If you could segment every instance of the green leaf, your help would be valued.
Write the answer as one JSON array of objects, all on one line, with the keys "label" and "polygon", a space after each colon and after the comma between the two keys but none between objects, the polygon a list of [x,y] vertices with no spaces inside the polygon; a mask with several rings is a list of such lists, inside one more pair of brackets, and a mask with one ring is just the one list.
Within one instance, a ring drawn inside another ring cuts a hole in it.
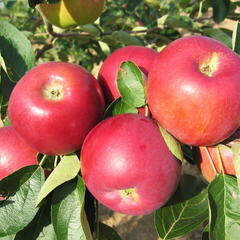
[{"label": "green leaf", "polygon": [[124,14],[122,10],[122,9],[115,8],[113,9],[105,9],[107,10],[103,12],[100,17],[100,24],[101,26],[110,25],[114,24],[116,21],[124,16]]},{"label": "green leaf", "polygon": [[204,34],[205,35],[206,35],[215,39],[219,41],[220,41],[226,45],[231,48],[232,46],[232,40],[230,36],[222,30],[218,28],[204,28],[202,29]]},{"label": "green leaf", "polygon": [[116,40],[126,45],[143,45],[142,41],[136,37],[129,34],[129,33],[122,31],[116,31],[112,33],[112,35],[115,39]]},{"label": "green leaf", "polygon": [[210,184],[208,188],[209,201],[210,221],[209,223],[210,227],[210,239],[233,240],[239,239],[240,225],[240,198],[236,178],[228,175],[219,174],[219,176],[213,180]]},{"label": "green leaf", "polygon": [[16,82],[29,70],[34,66],[35,62],[35,58],[33,50],[30,41],[25,37],[26,36],[11,24],[6,21],[0,19],[0,49],[1,55],[4,60],[5,64],[7,68],[7,75],[12,81]]},{"label": "green leaf", "polygon": [[196,30],[198,27],[194,21],[193,20],[193,19],[187,16],[173,15],[168,15],[164,22],[164,24],[168,26],[168,27],[175,28],[182,28],[190,30]]},{"label": "green leaf", "polygon": [[144,75],[138,67],[133,62],[129,61],[122,63],[118,72],[118,76],[117,83],[122,99],[125,102],[131,106],[136,107],[140,107],[145,105],[146,104],[145,95],[145,77]]},{"label": "green leaf", "polygon": [[210,1],[213,8],[213,17],[215,21],[216,22],[218,23],[222,21],[226,18],[227,15],[229,10],[230,2],[229,0],[212,0]]},{"label": "green leaf", "polygon": [[4,236],[6,237],[0,237],[0,240],[15,240],[15,238],[16,234],[12,234],[14,235]]},{"label": "green leaf", "polygon": [[38,165],[30,165],[32,166],[27,166],[20,169],[16,171],[4,178],[0,180],[0,193],[6,193],[8,194],[17,191],[22,185],[26,183],[33,174],[39,167]]},{"label": "green leaf", "polygon": [[167,132],[167,130],[163,128],[159,123],[158,126],[163,137],[170,151],[175,157],[181,161],[184,159],[182,150],[181,145],[171,134]]},{"label": "green leaf", "polygon": [[33,8],[38,4],[43,3],[51,3],[49,4],[53,3],[53,4],[58,2],[61,0],[28,0],[29,5],[32,9]]},{"label": "green leaf", "polygon": [[101,49],[106,56],[110,55],[111,51],[107,43],[106,43],[102,41],[98,41],[98,43]]},{"label": "green leaf", "polygon": [[17,234],[16,238],[13,240],[57,240],[56,234],[55,234],[53,226],[51,222],[51,214],[50,216],[51,210],[50,212],[51,206],[51,201],[48,200],[39,210],[32,222],[25,228]]},{"label": "green leaf", "polygon": [[94,36],[99,36],[101,34],[101,30],[99,28],[96,24],[88,24],[81,26],[81,30],[90,34]]},{"label": "green leaf", "polygon": [[63,240],[91,240],[92,238],[89,227],[84,210],[84,206],[85,186],[83,181],[79,176],[77,183],[73,180],[65,183],[61,186],[54,190],[52,202],[52,207],[51,212],[53,223],[54,228],[58,239]]},{"label": "green leaf", "polygon": [[142,0],[128,0],[127,5],[126,7],[127,11],[132,12],[144,1]]},{"label": "green leaf", "polygon": [[39,194],[36,203],[37,206],[52,190],[53,190],[57,187],[65,182],[70,180],[76,177],[79,172],[80,168],[80,162],[76,154],[72,154],[74,155],[69,155],[63,156],[63,157],[60,162],[47,179],[42,188]]},{"label": "green leaf", "polygon": [[155,216],[155,224],[157,231],[159,235],[162,240],[175,238],[186,234],[187,233],[192,231],[208,218],[208,210],[207,193],[206,189],[202,190],[205,186],[204,184],[194,177],[189,175],[183,175],[180,182],[179,186],[175,194],[168,204],[156,211]]},{"label": "green leaf", "polygon": [[238,20],[235,27],[235,28],[233,32],[232,41],[232,47],[233,51],[234,51],[238,54],[240,54],[240,24]]},{"label": "green leaf", "polygon": [[3,69],[4,68],[0,68],[0,99],[1,97],[0,105],[3,106],[7,106],[9,99],[10,95],[12,91],[15,86],[15,83],[11,81],[6,73]]},{"label": "green leaf", "polygon": [[122,98],[118,98],[109,105],[104,114],[104,118],[125,113],[138,113],[138,110],[134,107],[123,101]]},{"label": "green leaf", "polygon": [[114,229],[107,225],[102,223],[99,223],[99,240],[121,240],[120,236],[118,234]]},{"label": "green leaf", "polygon": [[[44,173],[42,168],[37,166],[30,166],[27,175],[28,177],[23,176],[21,179],[20,175],[17,184],[13,182],[16,186],[21,183],[19,190],[15,192],[11,195],[5,200],[0,203],[0,237],[2,237],[14,234],[18,232],[28,225],[32,220],[36,214],[38,210],[35,206],[35,202],[38,194],[44,181]],[[10,187],[10,183],[5,179],[0,182],[3,190],[3,181]],[[24,181],[20,180],[24,178]],[[10,179],[12,177],[9,177],[8,180]],[[4,187],[7,188],[7,186]]]},{"label": "green leaf", "polygon": [[38,4],[43,2],[45,0],[28,0],[28,3],[31,8],[33,8]]},{"label": "green leaf", "polygon": [[209,225],[206,225],[202,233],[202,240],[209,240]]}]

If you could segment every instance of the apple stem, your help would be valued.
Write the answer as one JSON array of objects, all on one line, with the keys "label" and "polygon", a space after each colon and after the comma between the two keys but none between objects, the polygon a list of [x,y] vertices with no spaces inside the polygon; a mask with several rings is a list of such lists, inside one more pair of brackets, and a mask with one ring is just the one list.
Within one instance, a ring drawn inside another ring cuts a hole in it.
[{"label": "apple stem", "polygon": [[149,117],[149,108],[147,104],[146,104],[144,108],[145,109],[144,116]]},{"label": "apple stem", "polygon": [[216,176],[218,175],[218,173],[215,165],[213,161],[211,156],[207,147],[204,147],[207,153],[209,160],[210,158],[210,163],[213,170]]},{"label": "apple stem", "polygon": [[217,158],[219,163],[220,169],[220,173],[221,171],[224,175],[225,174],[224,167],[223,168],[223,163],[220,151],[218,147],[217,148]]},{"label": "apple stem", "polygon": [[219,58],[218,53],[214,52],[213,52],[210,57],[210,58],[201,63],[199,67],[200,72],[201,72],[209,77],[212,77],[217,70],[218,68],[219,62]]},{"label": "apple stem", "polygon": [[39,164],[41,167],[43,165],[47,157],[46,153],[42,158]]}]

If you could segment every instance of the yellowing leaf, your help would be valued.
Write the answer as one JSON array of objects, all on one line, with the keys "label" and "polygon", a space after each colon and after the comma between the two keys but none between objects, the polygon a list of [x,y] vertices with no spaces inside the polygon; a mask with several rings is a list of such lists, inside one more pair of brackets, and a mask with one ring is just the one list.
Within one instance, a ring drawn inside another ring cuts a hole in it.
[{"label": "yellowing leaf", "polygon": [[37,205],[53,190],[57,187],[65,182],[70,180],[77,176],[79,172],[80,168],[80,162],[76,154],[72,155],[67,155],[63,157],[62,158],[60,162],[47,179],[42,187],[37,199],[36,204]]}]

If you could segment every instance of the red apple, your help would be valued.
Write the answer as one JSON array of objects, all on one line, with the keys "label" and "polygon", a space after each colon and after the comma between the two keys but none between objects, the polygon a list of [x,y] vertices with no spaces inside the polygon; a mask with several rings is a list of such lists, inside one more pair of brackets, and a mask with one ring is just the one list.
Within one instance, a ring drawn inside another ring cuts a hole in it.
[{"label": "red apple", "polygon": [[9,114],[12,125],[26,142],[33,147],[39,152],[51,155],[66,154],[78,150],[81,146],[84,139],[87,134],[91,129],[100,119],[104,110],[104,101],[101,89],[96,79],[86,70],[82,67],[74,64],[59,62],[49,62],[37,66],[27,73],[17,84],[10,97],[9,104]]},{"label": "red apple", "polygon": [[61,0],[58,2],[49,4],[45,3],[39,4],[39,9],[44,18],[45,18],[52,24],[59,27],[63,28],[67,28],[79,25],[82,25],[92,23],[99,17],[102,12],[104,5],[105,0]]},{"label": "red apple", "polygon": [[29,165],[33,165],[38,164],[37,159],[37,151],[28,146],[19,136],[16,132],[14,128],[10,126],[6,127],[1,127],[0,130],[0,179],[1,179],[16,171],[21,168]]},{"label": "red apple", "polygon": [[182,142],[189,145],[202,146],[217,144],[227,138],[235,132],[239,126],[240,120],[240,57],[227,47],[221,43],[211,38],[199,36],[192,36],[179,39],[171,43],[161,52],[160,52],[149,73],[147,91],[149,107],[153,117],[174,136]]},{"label": "red apple", "polygon": [[215,146],[203,147],[199,147],[197,150],[200,170],[204,178],[209,182],[210,182],[215,178],[217,174],[221,172],[221,165],[222,163],[222,169],[225,174],[234,175],[236,175],[233,159],[233,154],[232,147],[235,142],[240,142],[240,131],[237,131],[232,137],[227,140],[227,142]]},{"label": "red apple", "polygon": [[157,52],[154,50],[146,47],[140,46],[127,46],[116,50],[110,55],[107,58],[103,63],[100,69],[98,76],[99,81],[102,86],[106,96],[106,99],[110,102],[120,97],[120,94],[117,85],[117,76],[120,69],[121,64],[125,61],[132,61],[147,75],[150,68],[154,59],[157,55]]},{"label": "red apple", "polygon": [[140,215],[150,213],[163,205],[173,194],[177,186],[179,179],[181,167],[179,162],[170,152],[163,138],[157,125],[152,119],[136,114],[122,114],[106,119],[93,128],[86,138],[83,145],[81,155],[81,169],[83,178],[90,192],[103,204],[115,211],[126,214],[133,215]]}]

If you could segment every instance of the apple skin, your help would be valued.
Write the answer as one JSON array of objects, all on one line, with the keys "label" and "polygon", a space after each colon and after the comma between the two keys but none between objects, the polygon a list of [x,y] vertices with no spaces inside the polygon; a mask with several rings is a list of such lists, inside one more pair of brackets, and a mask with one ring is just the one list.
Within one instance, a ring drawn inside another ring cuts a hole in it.
[{"label": "apple skin", "polygon": [[210,182],[216,177],[216,173],[211,163],[211,160],[218,174],[221,170],[219,159],[219,157],[220,157],[222,164],[224,173],[227,174],[232,175],[236,175],[233,159],[233,154],[232,147],[235,142],[240,142],[240,130],[239,130],[231,136],[231,137],[221,144],[215,145],[217,146],[201,147],[197,148],[198,165],[201,173],[204,178],[209,182]]},{"label": "apple skin", "polygon": [[4,178],[5,177],[23,167],[31,165],[35,165],[38,164],[37,159],[37,151],[26,144],[16,132],[14,128],[12,126],[9,126],[5,127],[1,127],[0,130],[0,179]]},{"label": "apple skin", "polygon": [[38,65],[22,77],[13,90],[10,97],[9,104],[9,112],[10,120],[13,126],[25,141],[39,152],[50,155],[66,154],[78,150],[81,146],[84,139],[87,134],[101,118],[105,107],[103,95],[100,86],[95,78],[86,70],[81,66],[69,63],[59,62],[49,62]]},{"label": "apple skin", "polygon": [[155,58],[158,54],[155,50],[146,47],[140,46],[127,46],[118,49],[111,54],[106,59],[103,63],[99,71],[98,79],[103,89],[106,98],[108,103],[109,103],[116,99],[120,97],[120,94],[117,85],[117,76],[120,69],[121,64],[125,61],[131,61],[135,63],[141,70],[146,75],[148,75],[148,72]]},{"label": "apple skin", "polygon": [[82,175],[87,187],[96,199],[106,206],[113,210],[124,214],[133,215],[139,215],[148,214],[157,209],[165,204],[175,191],[179,181],[181,166],[179,162],[170,152],[164,140],[156,123],[150,118],[137,114],[121,114],[104,120],[92,129],[86,138],[83,145],[81,155],[81,167]]},{"label": "apple skin", "polygon": [[61,0],[57,3],[53,4],[39,4],[38,8],[43,17],[52,24],[61,28],[65,28],[92,23],[100,16],[104,7],[104,0]]},{"label": "apple skin", "polygon": [[227,138],[235,132],[239,126],[240,120],[240,57],[227,47],[221,43],[211,38],[200,36],[191,36],[182,38],[174,41],[161,51],[154,62],[148,76],[147,96],[148,102],[153,118],[157,120],[160,124],[179,140],[185,144],[199,146],[204,146],[217,144]]}]

